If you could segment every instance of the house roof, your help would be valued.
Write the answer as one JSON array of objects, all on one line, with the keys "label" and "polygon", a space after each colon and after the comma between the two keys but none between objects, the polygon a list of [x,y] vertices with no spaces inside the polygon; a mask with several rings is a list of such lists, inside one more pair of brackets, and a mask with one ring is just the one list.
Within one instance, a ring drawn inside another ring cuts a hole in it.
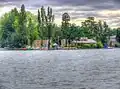
[{"label": "house roof", "polygon": [[110,39],[116,39],[116,35],[112,36],[110,36]]},{"label": "house roof", "polygon": [[55,43],[52,45],[56,46],[59,44]]},{"label": "house roof", "polygon": [[84,44],[93,43],[98,43],[94,40],[92,39],[88,39],[85,41],[80,41],[82,40],[78,41],[73,41],[73,43],[86,43]]}]

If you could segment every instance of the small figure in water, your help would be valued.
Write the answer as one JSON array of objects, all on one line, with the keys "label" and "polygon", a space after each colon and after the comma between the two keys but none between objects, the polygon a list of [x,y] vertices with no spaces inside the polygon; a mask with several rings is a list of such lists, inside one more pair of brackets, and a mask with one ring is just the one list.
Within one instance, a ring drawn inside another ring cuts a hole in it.
[{"label": "small figure in water", "polygon": [[56,43],[54,43],[53,46],[55,50],[58,50],[58,44]]},{"label": "small figure in water", "polygon": [[108,48],[108,44],[106,42],[104,45],[104,48]]}]

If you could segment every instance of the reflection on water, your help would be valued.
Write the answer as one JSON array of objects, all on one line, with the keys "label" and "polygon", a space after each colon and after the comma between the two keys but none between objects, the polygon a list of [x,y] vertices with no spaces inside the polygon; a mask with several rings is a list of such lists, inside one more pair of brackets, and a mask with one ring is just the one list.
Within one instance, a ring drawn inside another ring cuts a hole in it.
[{"label": "reflection on water", "polygon": [[96,50],[82,50],[66,51],[62,50],[56,51],[0,51],[0,89],[120,89],[120,54],[120,49],[98,49],[100,50],[94,49]]}]

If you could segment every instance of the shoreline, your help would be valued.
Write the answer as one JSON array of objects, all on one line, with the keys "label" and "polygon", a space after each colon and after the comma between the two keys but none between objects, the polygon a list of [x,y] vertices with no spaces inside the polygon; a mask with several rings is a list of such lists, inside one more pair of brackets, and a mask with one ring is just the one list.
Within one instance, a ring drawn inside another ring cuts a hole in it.
[{"label": "shoreline", "polygon": [[87,48],[89,49],[85,48],[85,49],[84,48],[80,49],[63,49],[65,48],[61,49],[49,49],[51,50],[45,49],[26,49],[22,48],[24,49],[20,48],[13,48],[15,49],[11,48],[0,48],[0,51],[48,51],[57,50],[55,51],[60,50],[95,50],[106,49],[120,49],[118,48]]}]

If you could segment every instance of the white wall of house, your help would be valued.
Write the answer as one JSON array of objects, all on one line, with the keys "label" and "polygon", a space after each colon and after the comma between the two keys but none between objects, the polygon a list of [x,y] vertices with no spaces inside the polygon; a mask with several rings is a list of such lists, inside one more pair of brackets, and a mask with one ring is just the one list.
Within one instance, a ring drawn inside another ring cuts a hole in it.
[{"label": "white wall of house", "polygon": [[108,43],[109,45],[112,44],[110,45],[115,46],[116,42],[117,44],[116,37],[117,36],[110,36],[110,39]]}]

